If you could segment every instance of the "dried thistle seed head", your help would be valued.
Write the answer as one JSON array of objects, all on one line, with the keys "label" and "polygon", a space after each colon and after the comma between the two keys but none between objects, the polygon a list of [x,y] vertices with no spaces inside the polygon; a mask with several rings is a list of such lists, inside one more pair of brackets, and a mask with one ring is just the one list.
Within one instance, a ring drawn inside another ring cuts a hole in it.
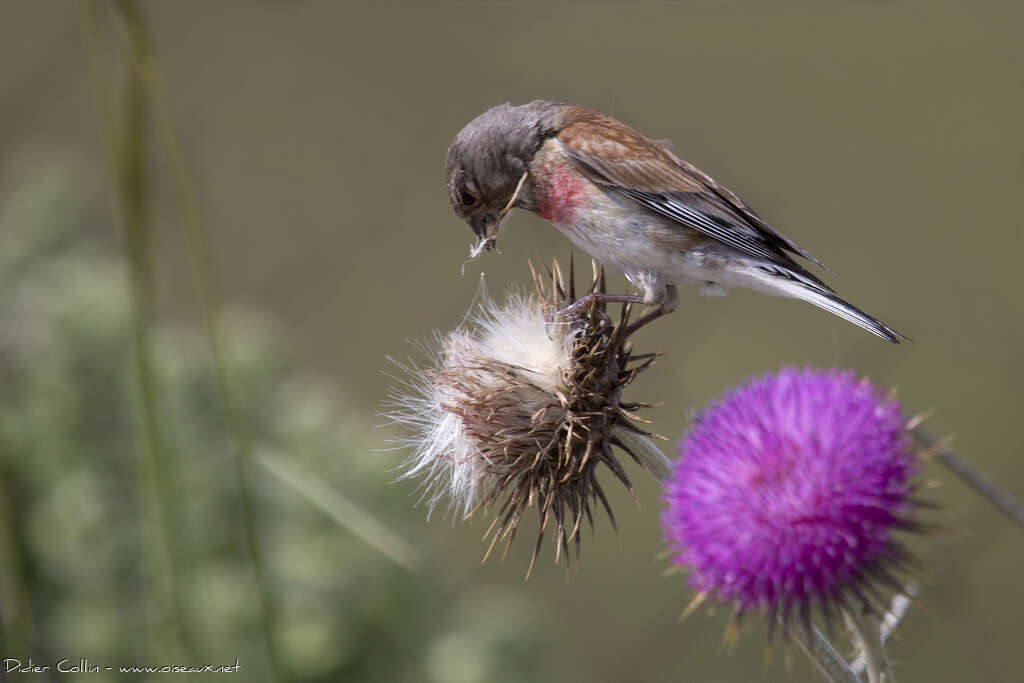
[{"label": "dried thistle seed head", "polygon": [[[535,292],[529,296],[510,295],[502,305],[487,300],[469,324],[441,337],[436,361],[427,369],[405,368],[412,376],[404,385],[412,391],[392,396],[391,419],[415,431],[406,476],[422,476],[431,509],[445,496],[467,517],[480,510],[494,510],[488,555],[500,539],[506,539],[506,552],[528,508],[536,508],[540,527],[530,564],[531,570],[548,524],[555,529],[556,559],[574,543],[578,555],[582,518],[593,524],[593,506],[598,500],[614,524],[614,517],[597,475],[602,464],[632,493],[632,484],[619,459],[622,452],[658,477],[667,472],[664,456],[646,437],[634,412],[645,404],[622,402],[622,391],[657,355],[634,356],[625,337],[628,306],[615,325],[602,304],[596,302],[566,318],[559,313],[576,298],[571,275],[564,279],[556,262],[544,277],[535,274]],[[590,291],[603,291],[603,277],[596,271]]]}]

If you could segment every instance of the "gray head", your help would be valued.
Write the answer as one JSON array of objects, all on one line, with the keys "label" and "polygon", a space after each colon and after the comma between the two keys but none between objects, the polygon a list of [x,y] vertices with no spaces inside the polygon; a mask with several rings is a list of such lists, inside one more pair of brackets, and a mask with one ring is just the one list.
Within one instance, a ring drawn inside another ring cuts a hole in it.
[{"label": "gray head", "polygon": [[445,165],[446,186],[454,211],[469,224],[475,234],[491,249],[502,211],[512,198],[532,158],[545,138],[550,136],[560,106],[546,101],[538,100],[517,107],[507,103],[492,108],[475,118],[458,133],[448,150]]}]

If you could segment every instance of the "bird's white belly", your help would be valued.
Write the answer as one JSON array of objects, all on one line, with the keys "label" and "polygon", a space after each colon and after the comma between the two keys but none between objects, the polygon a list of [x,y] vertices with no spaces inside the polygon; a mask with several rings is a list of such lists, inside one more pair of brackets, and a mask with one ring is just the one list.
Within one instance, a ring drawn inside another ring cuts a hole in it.
[{"label": "bird's white belly", "polygon": [[[578,247],[606,266],[623,272],[632,282],[645,291],[652,287],[663,289],[665,284],[678,284],[689,283],[707,286],[713,284],[726,287],[739,283],[729,282],[726,255],[706,248],[703,244],[687,245],[686,228],[654,214],[641,210],[627,199],[613,198],[601,190],[589,192],[589,200],[577,207],[571,221],[554,225]],[[679,241],[653,240],[652,234],[671,234],[675,232],[680,235]]]}]

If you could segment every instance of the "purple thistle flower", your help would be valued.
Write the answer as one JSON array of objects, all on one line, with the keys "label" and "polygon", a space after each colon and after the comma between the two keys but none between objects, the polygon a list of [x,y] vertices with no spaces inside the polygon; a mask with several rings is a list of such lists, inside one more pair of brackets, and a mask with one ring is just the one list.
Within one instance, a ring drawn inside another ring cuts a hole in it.
[{"label": "purple thistle flower", "polygon": [[689,584],[701,595],[733,606],[735,615],[758,609],[787,616],[796,611],[806,618],[813,604],[842,606],[849,597],[868,605],[872,578],[894,582],[886,567],[905,558],[892,532],[908,528],[913,505],[909,480],[917,466],[900,407],[867,380],[858,380],[852,372],[784,369],[777,374],[755,379],[732,391],[702,415],[680,445],[680,455],[667,481],[662,526],[674,562],[689,569]]}]

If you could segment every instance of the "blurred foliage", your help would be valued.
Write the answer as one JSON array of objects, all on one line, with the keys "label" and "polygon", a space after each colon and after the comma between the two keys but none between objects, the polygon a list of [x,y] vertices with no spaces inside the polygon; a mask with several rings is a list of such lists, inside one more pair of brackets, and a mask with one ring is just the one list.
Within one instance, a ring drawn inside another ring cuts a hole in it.
[{"label": "blurred foliage", "polygon": [[[245,558],[235,475],[209,351],[202,330],[188,324],[159,323],[154,333],[162,419],[169,443],[172,527],[182,557],[162,559],[154,508],[136,450],[133,386],[130,374],[130,306],[127,277],[101,213],[88,198],[72,165],[44,157],[19,163],[8,174],[0,204],[0,435],[0,634],[3,656],[51,664],[62,658],[87,656],[94,664],[240,664],[246,680],[266,679],[252,572]],[[539,610],[529,599],[483,586],[460,591],[458,574],[427,566],[412,574],[309,503],[305,496],[262,469],[254,473],[264,547],[282,613],[274,631],[295,681],[533,681],[552,666]],[[365,425],[328,385],[294,367],[269,321],[231,310],[223,320],[230,374],[252,433],[256,460],[271,458],[340,492],[372,503],[375,516],[401,536],[409,502],[401,488],[387,486]],[[167,602],[170,565],[179,567],[179,592],[194,651],[178,642]],[[115,680],[114,673],[89,674],[90,681]]]}]

